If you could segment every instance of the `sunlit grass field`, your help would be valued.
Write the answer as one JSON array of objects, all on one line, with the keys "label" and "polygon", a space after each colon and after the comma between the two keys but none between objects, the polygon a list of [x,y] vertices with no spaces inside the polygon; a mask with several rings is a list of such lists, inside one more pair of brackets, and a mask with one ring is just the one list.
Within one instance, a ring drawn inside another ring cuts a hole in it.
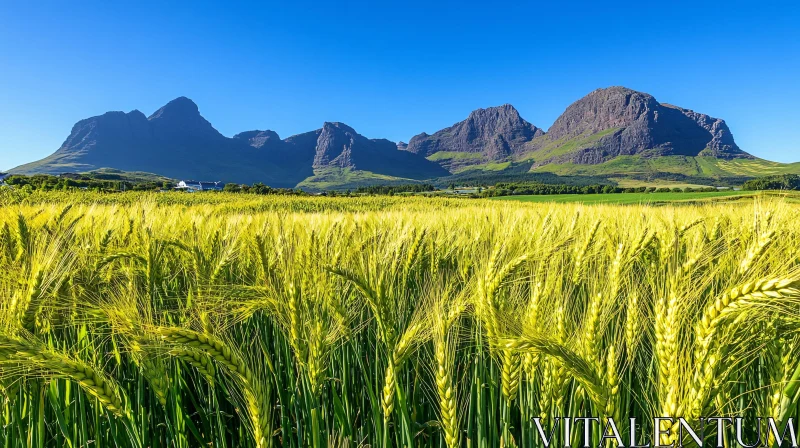
[{"label": "sunlit grass field", "polygon": [[[695,424],[704,416],[745,416],[745,439],[756,440],[756,417],[772,416],[780,425],[797,416],[800,393],[800,286],[798,206],[775,197],[736,202],[620,206],[407,197],[253,197],[229,194],[136,194],[44,193],[17,195],[7,192],[0,199],[0,391],[3,447],[356,447],[469,447],[542,446],[533,418],[551,424],[558,417],[594,416],[600,420],[588,432],[596,445],[609,418],[620,423],[621,438],[629,440],[628,418],[637,418],[643,433],[652,432],[652,417],[682,417]],[[582,444],[583,430],[574,430],[569,440],[557,433],[557,446]],[[666,425],[662,445],[680,441],[676,425]],[[730,441],[736,434],[729,425],[720,435]],[[718,433],[707,427],[705,439],[715,441]]]}]

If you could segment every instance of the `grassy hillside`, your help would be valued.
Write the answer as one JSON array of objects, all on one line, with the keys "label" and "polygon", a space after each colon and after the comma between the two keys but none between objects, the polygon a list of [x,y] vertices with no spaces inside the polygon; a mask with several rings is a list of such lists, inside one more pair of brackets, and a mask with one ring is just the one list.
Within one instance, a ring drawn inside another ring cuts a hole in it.
[{"label": "grassy hillside", "polygon": [[592,134],[586,134],[571,138],[564,138],[553,140],[546,134],[537,138],[530,142],[529,146],[543,145],[540,149],[535,152],[526,154],[520,158],[523,160],[529,160],[533,159],[543,161],[578,150],[593,147],[601,139],[616,132],[619,128],[611,128]]},{"label": "grassy hillside", "polygon": [[130,172],[109,168],[103,168],[91,171],[81,174],[83,174],[94,179],[105,180],[113,180],[124,181],[134,183],[159,182],[175,182],[176,180],[153,173],[141,172],[138,171]]},{"label": "grassy hillside", "polygon": [[10,172],[14,174],[30,175],[37,174],[47,174],[56,175],[67,172],[75,172],[73,173],[85,172],[97,168],[93,165],[76,162],[74,155],[55,153],[43,159],[25,164],[14,168]]},{"label": "grassy hillside", "polygon": [[503,171],[511,167],[512,163],[511,161],[507,161],[503,162],[490,162],[479,164],[466,166],[457,168],[454,172],[455,174],[462,173],[468,171],[476,171],[474,170],[483,171]]},{"label": "grassy hillside", "polygon": [[446,186],[453,183],[459,185],[493,185],[499,182],[525,181],[538,182],[549,184],[586,185],[599,185],[613,184],[614,182],[604,178],[592,176],[584,176],[560,175],[547,172],[537,172],[531,171],[532,162],[511,162],[502,170],[490,169],[498,164],[483,165],[473,169],[464,170],[450,176],[437,179],[432,183],[439,186]]},{"label": "grassy hillside", "polygon": [[314,175],[299,183],[296,187],[309,191],[338,190],[354,189],[360,186],[404,184],[419,183],[420,181],[416,180],[373,173],[368,171],[357,170],[353,170],[349,168],[325,168],[314,170]]},{"label": "grassy hillside", "polygon": [[730,161],[724,160],[716,160],[717,166],[723,170],[743,176],[754,177],[758,177],[767,175],[784,174],[800,174],[800,162],[790,163],[787,164],[783,163],[769,161],[761,159],[752,160],[742,159],[735,159]]},{"label": "grassy hillside", "polygon": [[595,165],[561,164],[550,164],[531,168],[531,172],[544,172],[562,175],[585,176],[600,176],[608,178],[631,179],[643,181],[671,180],[703,185],[718,184],[740,184],[746,179],[769,174],[779,174],[800,173],[800,163],[784,164],[758,159],[743,159],[725,160],[709,157],[667,156],[649,158],[638,156],[620,156],[604,163]]},{"label": "grassy hillside", "polygon": [[428,160],[432,161],[455,160],[479,160],[483,158],[482,154],[477,152],[473,153],[469,152],[447,151],[439,151],[427,157]]}]

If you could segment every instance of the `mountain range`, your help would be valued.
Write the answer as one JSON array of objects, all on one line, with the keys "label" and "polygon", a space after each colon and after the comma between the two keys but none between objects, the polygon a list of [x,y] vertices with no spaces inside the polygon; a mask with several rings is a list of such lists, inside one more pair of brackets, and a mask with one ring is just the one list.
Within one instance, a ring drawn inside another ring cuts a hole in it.
[{"label": "mountain range", "polygon": [[739,148],[724,120],[658,101],[651,95],[619,86],[595,90],[569,106],[547,131],[525,121],[511,104],[472,111],[466,119],[432,134],[420,133],[405,143],[364,137],[342,122],[325,122],[319,129],[281,139],[274,130],[255,130],[239,133],[230,138],[219,133],[200,113],[196,104],[186,97],[176,98],[148,117],[139,111],[107,113],[79,121],[59,149],[44,159],[14,168],[9,172],[20,174],[82,172],[103,168],[154,173],[176,179],[194,179],[244,183],[262,182],[275,187],[341,188],[370,183],[390,183],[432,180],[446,182],[487,179],[537,179],[558,177],[602,179],[610,182],[667,180],[711,184],[742,179],[764,174],[800,172],[800,164],[781,164],[756,158]]}]

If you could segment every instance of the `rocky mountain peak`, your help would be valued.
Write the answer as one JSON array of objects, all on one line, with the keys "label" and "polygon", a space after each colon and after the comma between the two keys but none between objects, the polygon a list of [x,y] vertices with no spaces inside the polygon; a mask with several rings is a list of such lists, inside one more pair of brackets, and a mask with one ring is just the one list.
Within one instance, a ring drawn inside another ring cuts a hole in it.
[{"label": "rocky mountain peak", "polygon": [[478,121],[490,121],[494,120],[500,122],[506,121],[515,122],[519,122],[523,121],[519,113],[513,105],[507,103],[500,106],[497,106],[485,108],[479,108],[473,111],[469,114],[468,119],[472,119]]},{"label": "rocky mountain peak", "polygon": [[[478,157],[469,157],[456,159],[460,161],[466,160],[479,163],[495,160],[501,160],[516,152],[535,137],[544,133],[543,131],[522,118],[517,110],[509,103],[500,106],[473,110],[466,119],[431,135],[424,133],[414,136],[409,142],[407,150],[427,157],[438,152],[455,153],[479,153]],[[443,167],[452,168],[456,158],[440,158]]]},{"label": "rocky mountain peak", "polygon": [[62,144],[56,154],[70,154],[77,148],[91,148],[94,156],[125,157],[126,148],[140,144],[145,144],[151,140],[152,134],[148,120],[140,111],[135,110],[128,113],[117,111],[107,112],[101,115],[81,120],[74,125],[70,134]]},{"label": "rocky mountain peak", "polygon": [[131,119],[138,120],[142,120],[142,119],[146,120],[147,118],[145,114],[137,109],[133,110],[127,114]]},{"label": "rocky mountain peak", "polygon": [[354,135],[358,133],[351,127],[341,122],[325,122],[322,128],[323,132],[339,132],[348,133]]},{"label": "rocky mountain peak", "polygon": [[154,131],[159,138],[170,139],[182,138],[189,136],[196,138],[209,138],[218,139],[224,137],[203,117],[202,117],[196,104],[188,98],[182,96],[171,101],[159,109],[147,119],[152,123]]},{"label": "rocky mountain peak", "polygon": [[196,116],[200,115],[198,106],[189,98],[182,96],[169,102],[152,114],[149,118],[151,120],[174,116],[184,116],[182,117]]},{"label": "rocky mountain peak", "polygon": [[597,164],[620,155],[641,155],[645,156],[676,155],[688,156],[709,155],[726,158],[739,157],[752,157],[739,149],[723,120],[717,119],[685,109],[659,103],[652,95],[623,87],[617,86],[595,90],[570,105],[551,127],[545,136],[531,143],[527,149],[531,149],[537,164],[560,163]]},{"label": "rocky mountain peak", "polygon": [[639,92],[623,87],[613,87],[597,89],[567,107],[565,111],[554,123],[548,131],[548,136],[555,140],[580,134],[597,132],[607,129],[626,126],[638,120],[652,121],[659,103],[649,94]]},{"label": "rocky mountain peak", "polygon": [[341,122],[325,122],[317,139],[316,152],[313,165],[315,168],[327,166],[348,167],[352,166],[351,156],[353,147],[359,139],[368,140],[356,133],[354,129]]},{"label": "rocky mountain peak", "polygon": [[274,142],[280,142],[281,140],[279,136],[275,131],[269,130],[253,130],[239,133],[233,136],[233,139],[246,141],[251,147],[260,148]]}]

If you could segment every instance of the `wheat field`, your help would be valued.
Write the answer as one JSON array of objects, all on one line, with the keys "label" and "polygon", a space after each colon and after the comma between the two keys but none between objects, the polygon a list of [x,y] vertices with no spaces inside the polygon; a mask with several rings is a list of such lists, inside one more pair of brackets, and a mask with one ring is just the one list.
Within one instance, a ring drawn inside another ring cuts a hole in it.
[{"label": "wheat field", "polygon": [[[708,416],[772,417],[782,424],[797,418],[800,393],[800,263],[800,208],[777,200],[702,206],[587,206],[576,204],[525,204],[413,198],[263,198],[243,201],[233,195],[161,196],[127,194],[116,200],[53,194],[23,201],[9,201],[0,208],[0,391],[3,447],[468,447],[543,446],[535,422],[553,423],[557,417],[594,416],[601,422],[590,430],[595,447],[604,433],[602,423],[614,418],[625,441],[630,433],[628,418],[636,418],[642,432],[652,431],[653,417],[683,417],[690,423]],[[721,432],[708,431],[704,437],[732,446],[733,426]],[[556,433],[557,446],[581,446],[582,430],[565,439]],[[676,422],[662,439],[663,444],[681,442]],[[747,441],[761,433],[755,423],[744,430]]]}]

